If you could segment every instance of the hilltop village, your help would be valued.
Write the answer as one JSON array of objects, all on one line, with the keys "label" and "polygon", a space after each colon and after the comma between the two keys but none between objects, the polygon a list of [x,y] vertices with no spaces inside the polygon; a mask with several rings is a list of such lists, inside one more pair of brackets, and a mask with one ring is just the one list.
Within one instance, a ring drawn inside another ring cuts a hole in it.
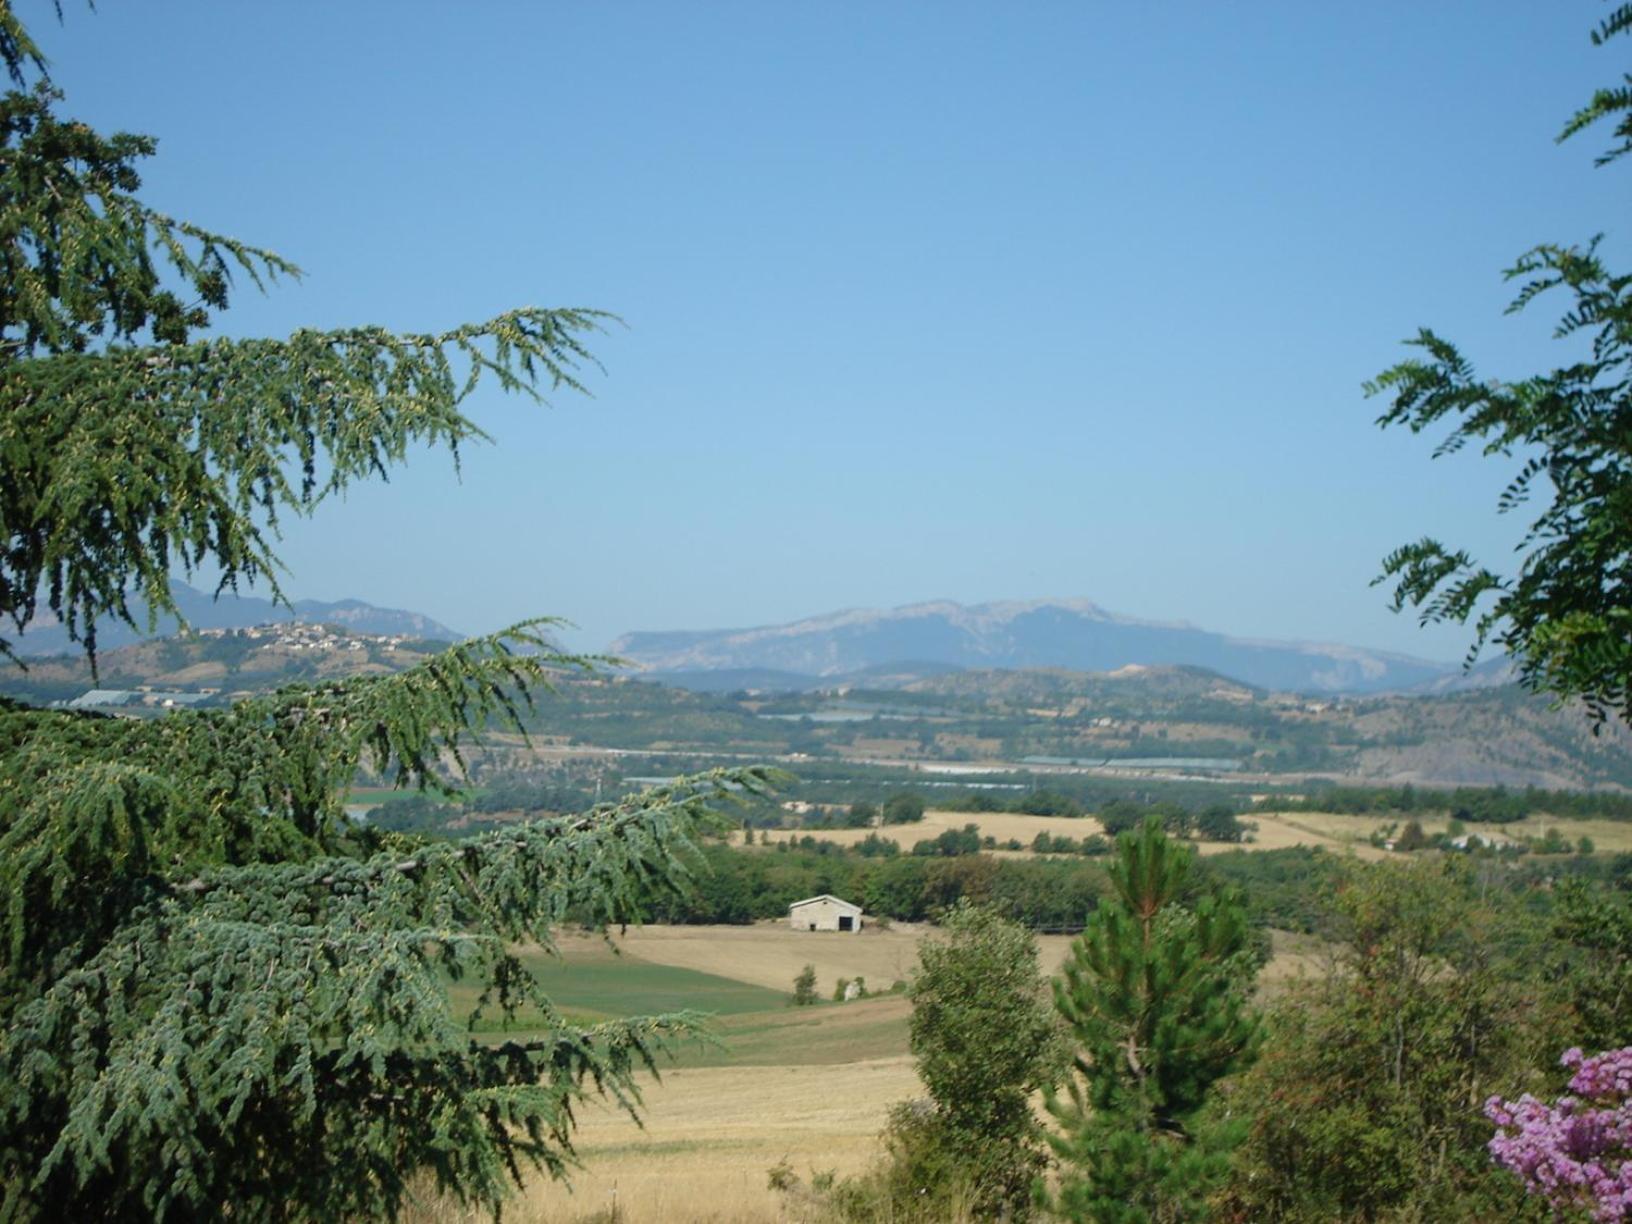
[{"label": "hilltop village", "polygon": [[77,686],[73,678],[89,671],[78,658],[35,660],[30,665],[39,680],[80,691],[55,695],[51,707],[147,716],[175,710],[229,705],[237,699],[285,682],[400,671],[442,646],[399,634],[371,634],[327,624],[289,621],[268,623],[242,628],[203,628],[183,637],[166,638],[108,653],[99,669],[102,682]]}]

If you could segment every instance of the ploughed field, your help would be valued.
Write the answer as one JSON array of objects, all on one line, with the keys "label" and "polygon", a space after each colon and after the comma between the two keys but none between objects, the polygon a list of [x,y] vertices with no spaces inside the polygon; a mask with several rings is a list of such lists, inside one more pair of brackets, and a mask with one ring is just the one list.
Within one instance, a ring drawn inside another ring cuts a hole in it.
[{"label": "ploughed field", "polygon": [[[766,1185],[769,1167],[785,1160],[807,1184],[813,1172],[857,1173],[876,1159],[889,1106],[922,1094],[908,1050],[909,1001],[890,986],[911,976],[920,938],[937,936],[934,927],[905,924],[853,934],[796,932],[777,922],[742,927],[646,927],[611,936],[566,935],[559,944],[560,958],[530,954],[556,1006],[579,1021],[687,1009],[714,1013],[715,1042],[686,1044],[658,1082],[646,1084],[642,1126],[597,1100],[581,1109],[577,1147],[583,1163],[568,1186],[534,1175],[504,1218],[524,1222],[666,1221],[773,1222],[787,1218],[782,1198]],[[808,963],[816,968],[818,994],[828,1001],[838,978],[865,978],[870,996],[850,1002],[790,1007],[793,977]],[[1277,957],[1264,972],[1270,983],[1295,972],[1316,954],[1308,944],[1277,937]],[[479,1218],[450,1201],[431,1198],[409,1215],[414,1224],[475,1224]],[[1043,936],[1038,941],[1045,971],[1057,974],[1072,941],[1067,936]],[[494,1040],[527,1033],[525,1013],[506,1031],[493,1018],[478,1023],[477,1032]],[[473,1003],[474,991],[456,983],[455,1003]]]}]

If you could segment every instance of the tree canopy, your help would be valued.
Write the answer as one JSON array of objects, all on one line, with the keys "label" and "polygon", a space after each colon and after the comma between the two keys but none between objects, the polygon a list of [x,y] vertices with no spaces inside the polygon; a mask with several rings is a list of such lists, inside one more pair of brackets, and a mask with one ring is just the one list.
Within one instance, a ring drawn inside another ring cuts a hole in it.
[{"label": "tree canopy", "polygon": [[[927,938],[920,945],[920,966],[908,990],[913,1006],[909,1037],[918,1072],[934,1104],[934,1113],[919,1124],[917,1140],[938,1150],[941,1160],[970,1182],[968,1191],[979,1213],[1021,1219],[1029,1203],[1031,1182],[1044,1166],[1038,1125],[1028,1100],[1032,1092],[1052,1087],[1063,1060],[1032,935],[990,909],[960,901],[942,920],[945,939]],[[902,1142],[898,1156],[914,1145]]]},{"label": "tree canopy", "polygon": [[[765,789],[766,773],[748,768],[679,780],[587,811],[435,844],[352,823],[343,800],[360,768],[409,786],[449,791],[475,738],[493,719],[510,725],[561,670],[591,666],[551,648],[541,621],[459,645],[395,676],[289,687],[232,707],[139,721],[0,703],[0,1218],[328,1219],[395,1215],[415,1178],[492,1207],[530,1165],[559,1175],[571,1161],[575,1103],[596,1091],[633,1110],[639,1072],[696,1020],[684,1014],[577,1025],[556,1011],[514,950],[518,940],[545,946],[564,917],[595,923],[622,919],[682,885],[693,834],[712,800]],[[39,50],[8,4],[0,3],[0,54],[15,86],[0,102],[0,608],[13,635],[47,612],[94,656],[97,621],[175,612],[170,575],[206,568],[224,589],[249,580],[277,586],[279,514],[307,514],[329,494],[387,470],[421,443],[457,449],[483,433],[462,408],[480,384],[537,398],[554,388],[577,388],[599,312],[528,307],[438,332],[399,334],[367,326],[246,340],[207,336],[239,277],[258,287],[298,271],[280,256],[157,212],[141,203],[138,165],[156,149],[148,136],[102,135],[64,114]],[[474,979],[483,1011],[534,1015],[525,1039],[477,1042],[446,991],[451,978]]]},{"label": "tree canopy", "polygon": [[[1394,581],[1394,608],[1412,605],[1424,622],[1473,622],[1476,634],[1469,661],[1491,640],[1512,656],[1526,685],[1584,701],[1599,721],[1613,711],[1632,717],[1632,277],[1609,268],[1595,239],[1581,245],[1540,245],[1523,255],[1506,273],[1521,287],[1508,308],[1511,314],[1558,289],[1571,297],[1554,331],[1557,339],[1579,341],[1577,358],[1543,373],[1511,380],[1483,378],[1455,344],[1424,327],[1410,343],[1421,355],[1399,362],[1366,387],[1392,401],[1378,423],[1418,432],[1449,423],[1451,431],[1434,453],[1443,456],[1471,444],[1520,464],[1497,504],[1500,513],[1514,512],[1536,500],[1547,503],[1531,521],[1518,548],[1523,556],[1513,573],[1501,573],[1430,537],[1405,545],[1385,558],[1379,582]],[[1632,75],[1622,86],[1600,90],[1565,126],[1560,141],[1603,121],[1614,121],[1618,142],[1597,160],[1604,165],[1632,150]],[[1632,6],[1620,5],[1592,34],[1599,45],[1632,29]]]}]

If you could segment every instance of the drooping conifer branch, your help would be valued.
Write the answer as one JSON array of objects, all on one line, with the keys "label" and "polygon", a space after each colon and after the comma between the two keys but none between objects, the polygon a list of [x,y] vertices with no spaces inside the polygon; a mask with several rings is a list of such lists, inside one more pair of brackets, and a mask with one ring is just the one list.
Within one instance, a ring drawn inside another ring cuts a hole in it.
[{"label": "drooping conifer branch", "polygon": [[440,334],[398,336],[373,328],[298,333],[286,340],[212,340],[147,349],[122,348],[0,365],[0,452],[13,457],[14,479],[0,495],[0,527],[11,543],[0,556],[0,613],[23,632],[43,600],[74,636],[94,647],[96,619],[110,615],[134,625],[133,594],[145,603],[149,629],[158,615],[182,619],[170,591],[170,572],[210,564],[222,588],[263,580],[277,596],[278,563],[270,539],[280,512],[307,514],[328,494],[385,472],[419,444],[457,448],[484,435],[459,409],[463,400],[484,381],[537,398],[548,386],[581,389],[577,370],[592,359],[579,337],[606,317],[591,311],[526,309]]},{"label": "drooping conifer branch", "polygon": [[[107,137],[55,113],[59,93],[44,84],[0,98],[0,447],[8,479],[0,485],[0,614],[21,634],[43,603],[94,656],[96,622],[109,616],[135,625],[132,594],[145,604],[147,629],[163,616],[182,620],[169,588],[171,573],[207,563],[223,589],[259,580],[281,599],[274,547],[279,512],[308,514],[324,496],[360,479],[382,476],[417,444],[448,447],[485,436],[459,407],[484,382],[537,399],[550,389],[585,390],[579,372],[596,362],[582,339],[611,317],[595,310],[523,308],[440,332],[396,334],[377,327],[298,331],[286,339],[196,339],[227,302],[235,273],[258,286],[300,270],[274,253],[154,211],[139,200],[137,164],[156,150],[154,140],[125,133]],[[5,5],[0,47],[14,76],[39,56]]]},{"label": "drooping conifer branch", "polygon": [[[520,727],[533,696],[560,674],[596,662],[558,652],[538,621],[455,647],[399,675],[295,686],[219,711],[190,711],[146,722],[0,704],[0,1219],[331,1219],[395,1216],[421,1172],[463,1200],[494,1209],[525,1169],[566,1170],[577,1102],[593,1091],[633,1110],[639,1073],[696,1021],[682,1014],[577,1026],[553,1007],[516,945],[548,947],[559,923],[620,921],[684,882],[693,834],[715,802],[763,790],[771,777],[759,769],[708,774],[569,816],[448,843],[380,832],[345,818],[345,792],[365,766],[403,785],[449,790],[484,726]],[[150,137],[99,133],[58,113],[39,49],[0,0],[0,57],[19,88],[0,98],[0,613],[12,638],[47,610],[95,657],[97,620],[176,617],[170,575],[207,567],[225,589],[257,579],[277,590],[279,515],[307,514],[331,493],[385,473],[415,446],[459,447],[484,435],[463,407],[482,385],[538,399],[596,364],[582,341],[609,317],[593,310],[518,309],[439,332],[396,334],[374,327],[298,331],[283,339],[202,339],[239,276],[259,287],[299,271],[277,255],[151,210],[137,196]],[[491,1041],[471,1031],[486,1014],[527,1021],[526,1040]],[[455,979],[475,984],[474,1015],[454,1011],[448,988]]]}]

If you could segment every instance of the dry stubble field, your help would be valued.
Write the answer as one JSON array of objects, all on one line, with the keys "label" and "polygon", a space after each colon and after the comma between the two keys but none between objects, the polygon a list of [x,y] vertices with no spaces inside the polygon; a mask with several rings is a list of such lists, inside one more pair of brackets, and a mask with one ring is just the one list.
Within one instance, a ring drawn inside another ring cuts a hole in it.
[{"label": "dry stubble field", "polygon": [[[983,836],[991,836],[1000,844],[1013,839],[1028,847],[1040,832],[1077,839],[1104,832],[1099,822],[1091,817],[1054,817],[1007,813],[982,813],[929,810],[921,822],[878,829],[852,829],[772,831],[770,836],[777,841],[808,835],[818,839],[851,846],[874,833],[897,842],[907,851],[918,841],[934,838],[944,831],[974,824]],[[1243,818],[1258,826],[1248,844],[1198,843],[1196,849],[1204,855],[1238,849],[1271,850],[1306,844],[1339,853],[1352,852],[1365,859],[1384,855],[1365,841],[1370,832],[1386,824],[1382,819],[1366,817],[1333,817],[1322,814],[1255,813]],[[1620,830],[1619,837],[1632,840],[1632,827],[1604,822],[1571,822],[1567,827],[1572,837],[1585,833],[1597,840],[1597,832],[1587,827],[1601,825]],[[1030,856],[1030,849],[996,853]]]},{"label": "dry stubble field", "polygon": [[[850,846],[874,833],[897,842],[907,851],[919,840],[933,839],[942,832],[974,824],[983,836],[992,836],[1000,844],[1013,839],[1028,847],[1040,832],[1077,839],[1104,832],[1094,818],[1047,817],[1010,813],[977,813],[931,810],[917,823],[874,829],[774,831],[769,835],[777,840],[806,836]],[[1274,850],[1306,845],[1371,861],[1387,857],[1389,853],[1369,844],[1369,836],[1405,820],[1326,813],[1253,813],[1243,818],[1257,827],[1246,844],[1197,843],[1197,852],[1206,856],[1233,850]],[[1565,820],[1542,817],[1501,825],[1469,825],[1469,830],[1501,842],[1543,836],[1547,829],[1555,826],[1572,842],[1583,836],[1591,838],[1598,852],[1632,852],[1632,823],[1604,820]],[[1445,831],[1448,821],[1444,816],[1420,819],[1427,834]],[[995,853],[1030,856],[1030,849]]]},{"label": "dry stubble field", "polygon": [[[766,1181],[769,1168],[785,1159],[807,1183],[813,1172],[858,1173],[879,1156],[878,1136],[891,1105],[922,1093],[907,1050],[908,1002],[901,994],[883,994],[844,1004],[731,1012],[720,1016],[715,1027],[725,1047],[689,1047],[658,1082],[646,1085],[643,1127],[598,1102],[583,1109],[578,1149],[584,1164],[567,1186],[535,1176],[505,1215],[508,1220],[573,1224],[714,1221],[723,1224],[767,1224],[792,1218]],[[838,977],[862,976],[879,987],[911,975],[920,938],[935,936],[935,928],[905,924],[848,935],[795,932],[778,922],[748,927],[650,927],[630,930],[616,940],[616,955],[599,936],[567,936],[561,942],[564,966],[549,971],[550,984],[569,1009],[614,1006],[606,978],[610,971],[672,991],[693,980],[701,998],[714,998],[722,978],[785,994],[802,965],[814,964],[824,997]],[[1276,936],[1276,957],[1264,974],[1271,987],[1315,965],[1320,950],[1312,941]],[[439,1200],[412,1214],[413,1224],[474,1224],[484,1217]],[[1044,971],[1057,974],[1072,941],[1064,935],[1039,939]]]}]

